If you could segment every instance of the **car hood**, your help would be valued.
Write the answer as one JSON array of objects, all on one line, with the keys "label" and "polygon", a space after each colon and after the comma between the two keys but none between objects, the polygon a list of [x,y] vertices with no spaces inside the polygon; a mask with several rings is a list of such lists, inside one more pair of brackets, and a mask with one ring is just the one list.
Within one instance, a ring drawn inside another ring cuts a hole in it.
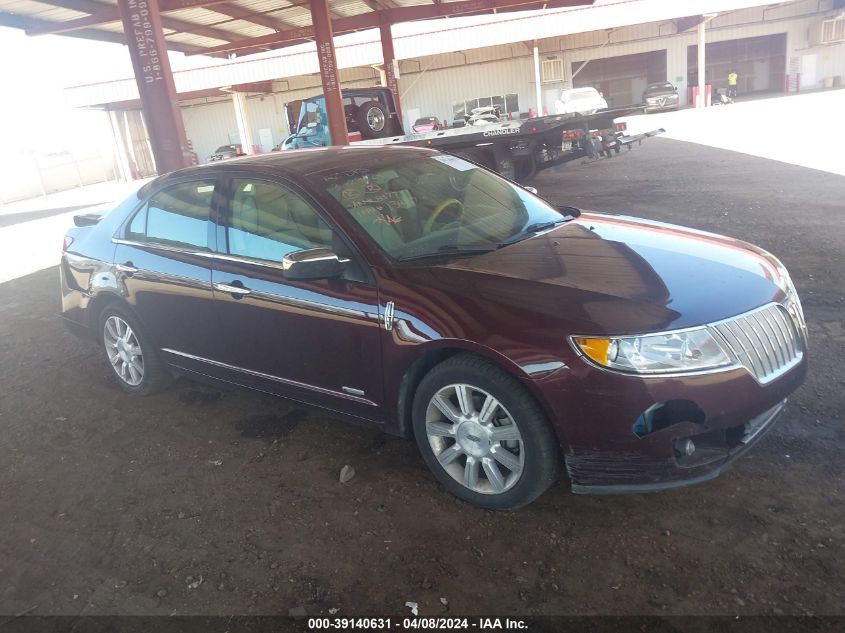
[{"label": "car hood", "polygon": [[783,300],[784,271],[776,258],[763,250],[738,240],[682,227],[623,216],[583,213],[580,217],[557,228],[490,253],[417,271],[416,282],[436,286],[446,292],[475,297],[487,304],[507,304],[510,310],[531,312],[543,319],[566,320],[570,331],[598,334],[627,334],[651,332],[701,325],[738,315],[775,300]]}]

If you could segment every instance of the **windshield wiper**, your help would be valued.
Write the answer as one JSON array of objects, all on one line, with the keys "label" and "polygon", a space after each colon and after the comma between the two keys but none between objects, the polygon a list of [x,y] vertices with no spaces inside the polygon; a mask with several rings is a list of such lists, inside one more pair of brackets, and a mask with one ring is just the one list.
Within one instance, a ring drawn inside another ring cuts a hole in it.
[{"label": "windshield wiper", "polygon": [[454,245],[444,245],[439,247],[436,251],[414,255],[399,257],[397,261],[409,261],[440,257],[465,256],[479,255],[491,252],[496,249],[488,247],[461,247]]},{"label": "windshield wiper", "polygon": [[504,240],[498,244],[499,248],[513,244],[528,238],[540,232],[553,228],[558,225],[567,221],[574,219],[572,215],[548,221],[529,224],[517,233]]}]

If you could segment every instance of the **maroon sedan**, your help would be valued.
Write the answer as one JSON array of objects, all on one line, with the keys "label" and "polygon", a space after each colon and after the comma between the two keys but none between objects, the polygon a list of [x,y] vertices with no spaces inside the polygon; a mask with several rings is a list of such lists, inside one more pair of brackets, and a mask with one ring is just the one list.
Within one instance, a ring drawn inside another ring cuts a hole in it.
[{"label": "maroon sedan", "polygon": [[801,306],[787,271],[772,254],[737,240],[670,225],[552,205],[523,188],[465,160],[423,149],[394,147],[302,150],[187,169],[159,177],[100,219],[82,215],[67,235],[61,265],[63,318],[99,343],[122,389],[144,395],[166,386],[174,374],[253,388],[414,439],[434,475],[455,495],[486,508],[512,508],[533,501],[557,479],[563,464],[574,491],[595,493],[652,491],[710,479],[770,428],[807,372],[807,342]]}]

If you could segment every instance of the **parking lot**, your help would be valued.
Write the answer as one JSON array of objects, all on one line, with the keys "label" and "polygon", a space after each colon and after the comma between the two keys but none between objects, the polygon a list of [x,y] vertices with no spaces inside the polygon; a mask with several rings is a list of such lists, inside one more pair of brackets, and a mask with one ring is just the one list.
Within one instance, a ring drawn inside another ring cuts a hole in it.
[{"label": "parking lot", "polygon": [[[164,393],[144,399],[127,396],[112,382],[109,368],[96,351],[64,331],[58,319],[58,273],[54,267],[0,284],[0,517],[0,614],[284,614],[301,606],[309,614],[406,614],[405,601],[418,602],[421,614],[843,614],[845,505],[842,460],[845,371],[841,363],[845,334],[845,218],[841,209],[845,177],[702,145],[659,138],[612,159],[543,172],[532,184],[551,200],[595,210],[626,213],[732,235],[771,250],[788,265],[802,297],[810,331],[811,367],[807,383],[796,393],[780,426],[717,480],[695,487],[657,494],[614,497],[577,497],[560,484],[524,510],[502,513],[482,511],[449,497],[429,474],[413,443],[295,409],[280,400],[235,391],[219,393],[183,380]],[[347,463],[357,472],[349,483],[339,484],[338,473]]]}]

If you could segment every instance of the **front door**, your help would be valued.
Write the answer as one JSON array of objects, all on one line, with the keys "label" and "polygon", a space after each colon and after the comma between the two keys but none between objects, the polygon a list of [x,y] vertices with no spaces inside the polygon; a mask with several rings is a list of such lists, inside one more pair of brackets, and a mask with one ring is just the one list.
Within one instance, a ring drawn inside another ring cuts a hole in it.
[{"label": "front door", "polygon": [[223,361],[238,380],[298,401],[323,406],[348,415],[375,420],[383,419],[383,396],[377,287],[354,272],[362,262],[353,261],[350,273],[340,278],[299,281],[286,281],[281,268],[282,257],[294,251],[337,246],[339,238],[314,203],[288,185],[258,178],[236,177],[229,181],[227,210],[222,217],[212,275],[216,309],[222,332]]}]

